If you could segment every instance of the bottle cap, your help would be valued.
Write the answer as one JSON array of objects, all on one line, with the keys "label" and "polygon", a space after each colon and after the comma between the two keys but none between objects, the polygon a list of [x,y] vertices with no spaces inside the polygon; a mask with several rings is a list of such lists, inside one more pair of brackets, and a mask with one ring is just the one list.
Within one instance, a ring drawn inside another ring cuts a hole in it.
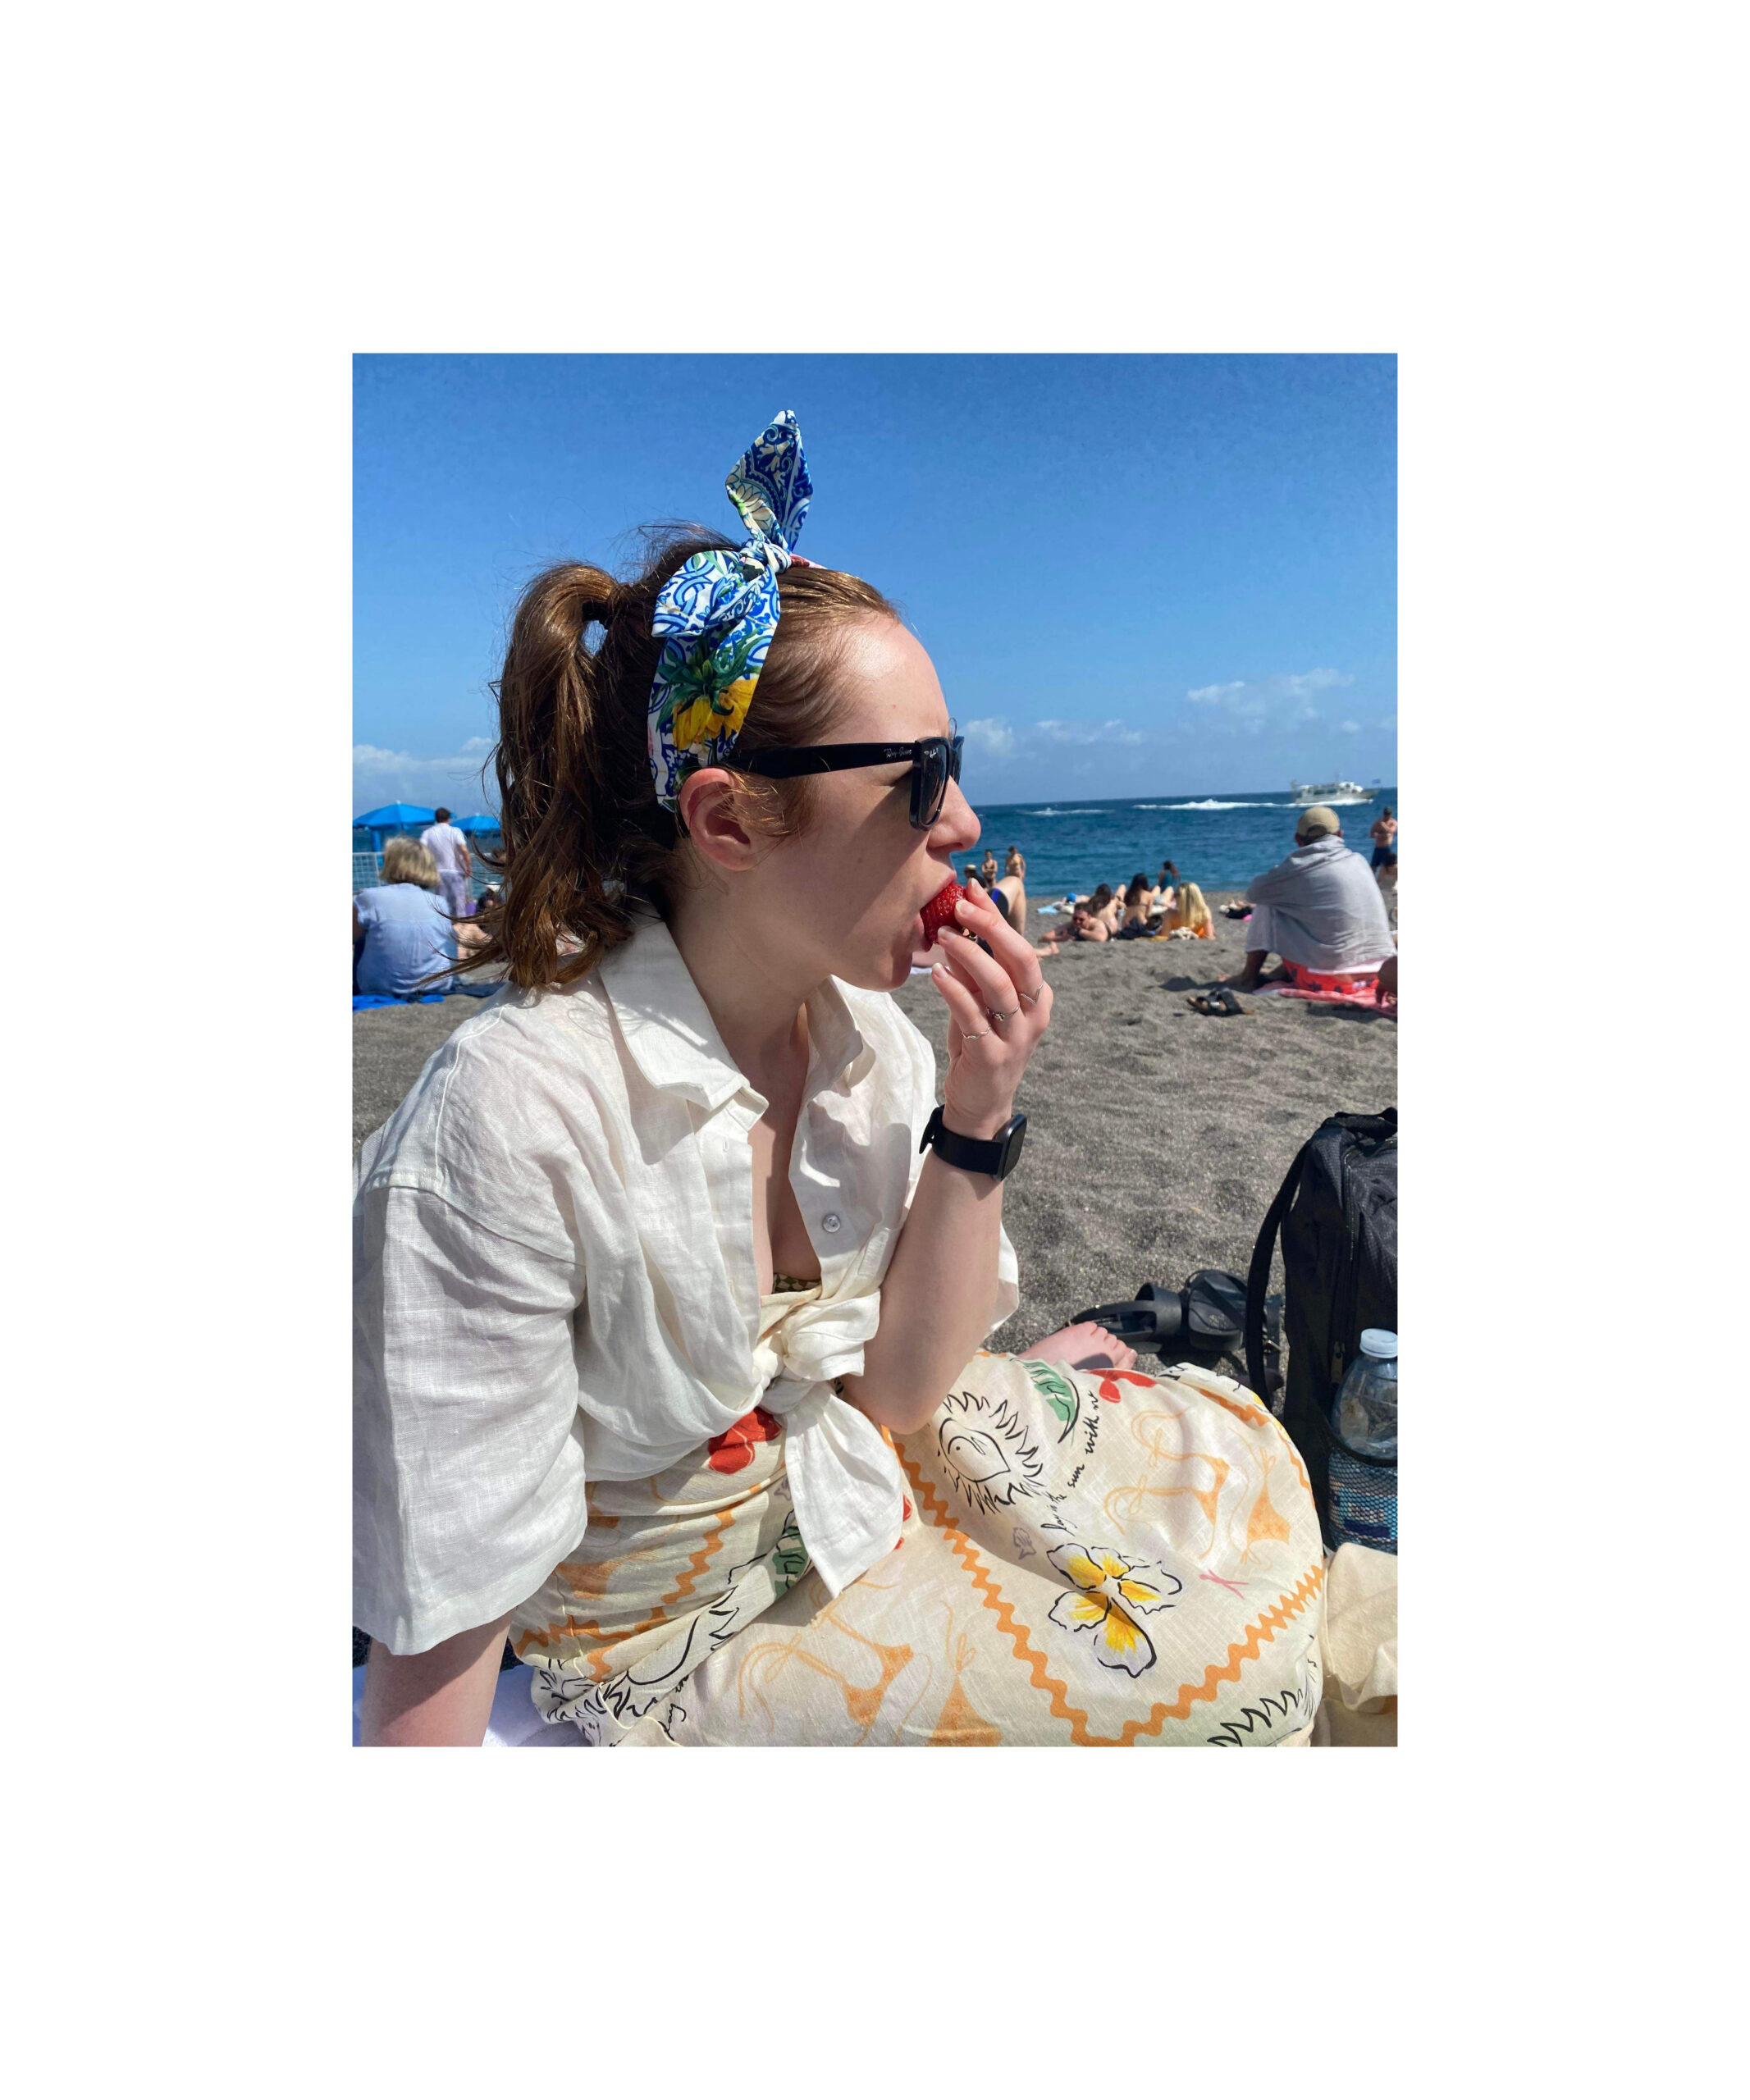
[{"label": "bottle cap", "polygon": [[1359,1339],[1359,1347],[1362,1352],[1370,1357],[1381,1359],[1396,1359],[1398,1354],[1398,1338],[1394,1331],[1370,1327],[1362,1331]]}]

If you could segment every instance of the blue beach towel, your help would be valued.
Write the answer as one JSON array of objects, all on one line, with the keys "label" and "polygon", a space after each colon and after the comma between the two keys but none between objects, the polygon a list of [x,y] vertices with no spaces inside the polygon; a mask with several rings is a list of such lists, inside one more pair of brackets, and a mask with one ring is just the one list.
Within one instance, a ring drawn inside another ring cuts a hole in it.
[{"label": "blue beach towel", "polygon": [[500,988],[495,983],[455,985],[449,994],[427,993],[400,998],[373,994],[353,994],[352,1002],[353,1011],[415,1003],[441,1003],[445,997],[487,998]]}]

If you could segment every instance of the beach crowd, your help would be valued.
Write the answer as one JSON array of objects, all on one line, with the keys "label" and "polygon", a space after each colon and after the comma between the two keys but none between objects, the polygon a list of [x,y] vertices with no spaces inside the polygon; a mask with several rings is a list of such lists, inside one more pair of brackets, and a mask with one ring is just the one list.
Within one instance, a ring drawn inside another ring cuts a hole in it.
[{"label": "beach crowd", "polygon": [[[1245,922],[1247,947],[1244,967],[1227,983],[1236,992],[1267,989],[1381,1004],[1396,1002],[1397,974],[1397,821],[1389,804],[1370,827],[1371,861],[1344,844],[1340,814],[1322,804],[1298,810],[1291,853],[1250,883],[1241,899],[1222,907],[1227,916]],[[1065,943],[1213,938],[1213,915],[1199,886],[1165,857],[1154,881],[1141,870],[1123,883],[1101,883],[1088,893],[1071,892],[1042,911],[1069,918],[1068,929],[1048,929],[1031,952],[1045,961],[1058,956]],[[988,850],[980,865],[967,862],[963,879],[978,882],[1017,930],[1026,930],[1024,857],[1012,845],[1003,876]]]}]

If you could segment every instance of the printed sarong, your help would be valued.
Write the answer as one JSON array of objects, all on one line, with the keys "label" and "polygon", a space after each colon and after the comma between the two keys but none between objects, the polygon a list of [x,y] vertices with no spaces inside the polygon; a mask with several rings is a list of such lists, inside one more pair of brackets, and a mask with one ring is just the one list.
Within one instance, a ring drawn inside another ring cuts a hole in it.
[{"label": "printed sarong", "polygon": [[895,1547],[834,1600],[811,1571],[784,1478],[784,1425],[759,1406],[688,1461],[648,1481],[595,1485],[586,1538],[512,1621],[512,1637],[544,1718],[601,1746],[1294,1746],[1307,1742],[1321,1691],[1317,1637],[1325,1564],[1306,1472],[1282,1428],[1244,1387],[1188,1365],[1164,1376],[1065,1370],[1040,1361],[980,1352],[926,1427],[893,1442],[909,1486]]}]

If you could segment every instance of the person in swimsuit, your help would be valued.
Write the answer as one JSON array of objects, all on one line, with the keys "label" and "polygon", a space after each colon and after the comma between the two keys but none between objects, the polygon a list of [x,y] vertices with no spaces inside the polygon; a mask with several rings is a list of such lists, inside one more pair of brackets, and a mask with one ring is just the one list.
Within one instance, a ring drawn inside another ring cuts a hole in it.
[{"label": "person in swimsuit", "polygon": [[1380,817],[1371,825],[1369,835],[1374,843],[1370,866],[1375,870],[1378,870],[1389,853],[1395,856],[1395,841],[1399,825],[1390,806],[1385,806]]}]

